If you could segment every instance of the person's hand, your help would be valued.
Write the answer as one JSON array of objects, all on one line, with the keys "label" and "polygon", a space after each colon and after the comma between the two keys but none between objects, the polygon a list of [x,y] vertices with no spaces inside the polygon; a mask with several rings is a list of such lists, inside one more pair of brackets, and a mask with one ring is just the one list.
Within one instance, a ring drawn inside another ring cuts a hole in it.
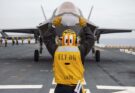
[{"label": "person's hand", "polygon": [[79,24],[81,27],[85,27],[87,24],[87,20],[85,18],[81,17],[79,17]]},{"label": "person's hand", "polygon": [[61,16],[58,16],[54,18],[52,22],[53,25],[55,26],[59,26],[61,23],[61,18],[62,20]]},{"label": "person's hand", "polygon": [[62,45],[62,37],[60,37],[56,36],[55,41],[58,46]]}]

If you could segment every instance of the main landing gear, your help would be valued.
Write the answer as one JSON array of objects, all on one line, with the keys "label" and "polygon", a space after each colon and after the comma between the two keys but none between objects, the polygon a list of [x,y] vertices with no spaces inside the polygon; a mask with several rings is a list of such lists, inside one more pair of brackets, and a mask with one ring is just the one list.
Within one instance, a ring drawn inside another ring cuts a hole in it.
[{"label": "main landing gear", "polygon": [[37,62],[39,61],[39,52],[40,51],[36,50],[34,52],[34,61]]},{"label": "main landing gear", "polygon": [[95,50],[93,47],[92,52],[94,54],[95,60],[97,63],[100,62],[100,50]]},{"label": "main landing gear", "polygon": [[37,48],[34,52],[34,62],[38,62],[39,60],[40,54],[42,54],[43,48],[43,44],[41,36],[39,39],[40,43],[40,44],[39,48],[40,46],[39,51]]}]

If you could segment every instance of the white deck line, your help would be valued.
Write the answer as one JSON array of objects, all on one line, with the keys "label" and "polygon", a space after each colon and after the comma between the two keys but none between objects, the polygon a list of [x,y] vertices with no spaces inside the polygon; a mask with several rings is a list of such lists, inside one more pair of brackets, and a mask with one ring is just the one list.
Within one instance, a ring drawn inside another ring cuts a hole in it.
[{"label": "white deck line", "polygon": [[0,85],[0,89],[41,89],[43,86],[44,85]]}]

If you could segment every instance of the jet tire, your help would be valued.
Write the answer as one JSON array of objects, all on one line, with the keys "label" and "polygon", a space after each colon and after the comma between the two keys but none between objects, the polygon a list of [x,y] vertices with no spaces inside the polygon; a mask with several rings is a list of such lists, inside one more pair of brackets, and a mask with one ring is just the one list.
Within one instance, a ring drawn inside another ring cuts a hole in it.
[{"label": "jet tire", "polygon": [[34,52],[34,62],[38,62],[39,60],[39,52],[40,51],[36,50]]},{"label": "jet tire", "polygon": [[96,62],[100,62],[100,51],[98,50],[96,50],[95,54],[95,58]]}]

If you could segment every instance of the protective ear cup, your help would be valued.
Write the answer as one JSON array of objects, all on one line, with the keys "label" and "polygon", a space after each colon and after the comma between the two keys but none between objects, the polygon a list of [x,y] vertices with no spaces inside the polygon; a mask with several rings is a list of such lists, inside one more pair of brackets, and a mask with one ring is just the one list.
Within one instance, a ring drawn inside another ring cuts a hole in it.
[{"label": "protective ear cup", "polygon": [[52,22],[53,25],[56,26],[60,26],[61,25],[61,21],[62,17],[60,16],[58,16],[54,18]]},{"label": "protective ear cup", "polygon": [[86,26],[87,22],[87,20],[85,18],[81,17],[79,17],[79,25],[83,27]]}]

